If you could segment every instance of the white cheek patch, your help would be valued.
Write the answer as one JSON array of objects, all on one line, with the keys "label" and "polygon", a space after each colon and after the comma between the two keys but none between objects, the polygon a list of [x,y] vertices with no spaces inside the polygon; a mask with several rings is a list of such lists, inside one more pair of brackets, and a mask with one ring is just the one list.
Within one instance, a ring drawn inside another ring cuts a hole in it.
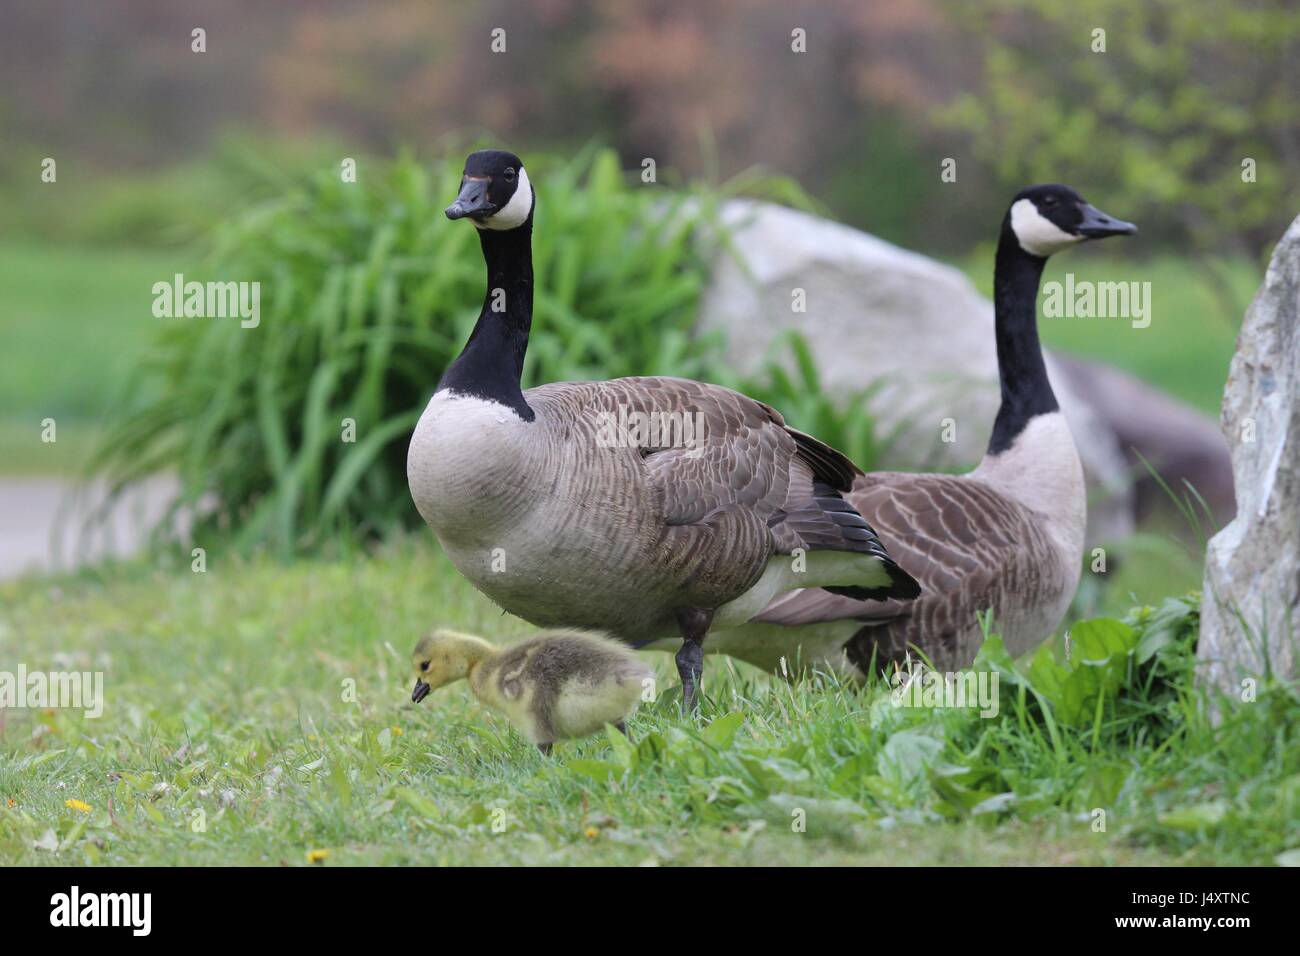
[{"label": "white cheek patch", "polygon": [[1015,202],[1011,208],[1011,226],[1022,248],[1034,256],[1046,257],[1066,247],[1081,241],[1085,237],[1069,234],[1041,215],[1032,200],[1022,199]]},{"label": "white cheek patch", "polygon": [[525,222],[532,208],[533,200],[533,192],[526,172],[521,165],[518,171],[518,178],[515,191],[510,200],[504,207],[483,221],[472,220],[478,229],[508,230],[516,228]]}]

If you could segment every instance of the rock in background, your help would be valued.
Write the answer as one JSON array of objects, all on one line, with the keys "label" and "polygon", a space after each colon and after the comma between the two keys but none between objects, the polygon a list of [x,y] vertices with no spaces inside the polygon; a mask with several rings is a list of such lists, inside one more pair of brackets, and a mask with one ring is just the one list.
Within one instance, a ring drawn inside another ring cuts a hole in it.
[{"label": "rock in background", "polygon": [[[1169,496],[1138,456],[1139,452],[1176,494],[1185,494],[1184,479],[1192,485],[1210,508],[1210,531],[1225,526],[1235,514],[1232,466],[1227,443],[1213,420],[1196,409],[1114,367],[1058,354],[1050,356],[1055,374],[1062,376],[1074,395],[1084,395],[1097,418],[1115,436],[1134,484],[1134,504],[1138,521],[1170,505]],[[1198,507],[1198,520],[1206,520]]]},{"label": "rock in background", "polygon": [[1198,654],[1209,666],[1209,678],[1229,693],[1240,692],[1242,676],[1272,673],[1292,678],[1296,676],[1296,645],[1300,638],[1300,221],[1298,217],[1277,246],[1264,281],[1244,320],[1225,391],[1222,416],[1224,432],[1230,444],[1237,497],[1237,517],[1209,542]]},{"label": "rock in background", "polygon": [[[783,362],[780,338],[787,329],[798,330],[808,342],[825,385],[852,400],[875,383],[866,405],[885,436],[892,436],[891,464],[916,470],[969,468],[982,456],[999,402],[992,306],[960,271],[846,226],[783,207],[747,200],[732,200],[723,207],[723,221],[731,232],[732,251],[720,255],[701,304],[700,327],[725,333],[730,359],[743,374],[758,372],[769,357]],[[1049,376],[1072,429],[1089,484],[1089,541],[1118,539],[1134,530],[1136,505],[1135,478],[1145,478],[1146,470],[1133,467],[1133,447],[1158,466],[1172,487],[1185,478],[1211,498],[1226,521],[1232,506],[1227,449],[1211,419],[1110,367],[1047,355]],[[945,444],[940,437],[946,418],[956,423],[955,441]],[[806,312],[792,309],[795,289],[803,289]],[[1123,393],[1118,401],[1102,401],[1110,392]]]}]

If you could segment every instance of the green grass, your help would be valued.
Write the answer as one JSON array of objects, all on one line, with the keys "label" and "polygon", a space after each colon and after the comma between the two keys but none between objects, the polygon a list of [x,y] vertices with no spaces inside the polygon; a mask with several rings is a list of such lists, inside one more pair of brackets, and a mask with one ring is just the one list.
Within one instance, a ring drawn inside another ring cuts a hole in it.
[{"label": "green grass", "polygon": [[[1147,328],[1133,328],[1129,319],[1115,318],[1042,317],[1042,296],[1039,301],[1041,335],[1045,346],[1114,365],[1216,417],[1242,317],[1262,278],[1262,271],[1247,261],[1215,262],[1214,273],[1223,277],[1222,285],[1208,281],[1206,270],[1192,260],[1174,257],[1139,260],[1122,259],[1115,241],[1109,246],[1085,250],[1071,250],[1049,259],[1042,282],[1064,282],[1066,273],[1073,273],[1076,281],[1134,281],[1151,283],[1151,322]],[[985,251],[967,258],[960,264],[984,295],[992,296],[992,251]]]},{"label": "green grass", "polygon": [[[507,641],[530,631],[477,595],[423,538],[398,541],[371,555],[350,553],[288,565],[212,551],[205,574],[191,573],[186,553],[170,569],[133,565],[68,579],[35,579],[0,585],[0,668],[104,670],[107,708],[98,720],[70,710],[0,712],[0,864],[305,864],[310,850],[329,850],[325,863],[1085,863],[1090,864],[1265,863],[1300,842],[1300,706],[1294,693],[1272,687],[1213,727],[1187,684],[1185,606],[1174,602],[1176,627],[1138,620],[1139,647],[1111,646],[1125,626],[1106,624],[1079,656],[1100,656],[1103,666],[1063,668],[1045,651],[1027,671],[1034,688],[1023,692],[992,644],[980,666],[1003,673],[1002,711],[989,721],[965,711],[894,708],[883,687],[856,689],[819,676],[788,685],[722,659],[709,658],[705,679],[710,698],[699,723],[677,715],[670,657],[652,655],[665,694],[630,721],[632,744],[600,738],[562,744],[548,760],[472,699],[463,683],[412,706],[406,656],[422,628],[445,623]],[[1133,661],[1163,635],[1175,653],[1140,668]],[[1093,832],[1091,810],[1107,809],[1106,832]],[[791,832],[796,808],[807,812],[807,832]]]}]

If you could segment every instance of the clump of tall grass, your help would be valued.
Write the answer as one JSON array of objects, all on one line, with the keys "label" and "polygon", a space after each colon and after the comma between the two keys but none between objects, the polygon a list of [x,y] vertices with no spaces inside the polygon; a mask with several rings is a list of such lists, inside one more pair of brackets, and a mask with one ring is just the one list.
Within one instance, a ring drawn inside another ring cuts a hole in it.
[{"label": "clump of tall grass", "polygon": [[[338,535],[367,535],[418,520],[406,489],[405,456],[410,433],[436,383],[469,334],[483,298],[483,268],[475,231],[445,220],[443,209],[457,191],[461,168],[458,154],[427,165],[406,155],[390,163],[367,162],[357,183],[345,183],[334,169],[238,216],[220,230],[206,272],[212,278],[261,283],[261,323],[254,329],[220,319],[181,320],[166,328],[139,379],[145,398],[109,432],[90,465],[119,489],[159,469],[177,472],[183,488],[175,510],[198,513],[199,529],[232,529],[236,543],[265,545],[289,554]],[[725,364],[719,338],[694,333],[696,308],[712,255],[726,240],[716,213],[720,192],[647,186],[624,176],[612,151],[592,148],[565,162],[536,156],[529,163],[540,186],[534,246],[536,283],[535,326],[523,383],[669,373],[743,387],[787,410],[790,420],[865,455],[873,455],[870,420],[836,411],[821,392],[807,351],[797,358],[798,376],[774,373],[743,382]],[[749,176],[739,187],[791,199],[785,180]]]}]

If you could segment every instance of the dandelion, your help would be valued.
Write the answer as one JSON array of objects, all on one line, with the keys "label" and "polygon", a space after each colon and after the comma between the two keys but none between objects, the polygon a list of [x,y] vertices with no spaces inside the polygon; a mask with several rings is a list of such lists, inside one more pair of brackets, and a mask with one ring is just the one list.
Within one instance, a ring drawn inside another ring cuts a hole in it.
[{"label": "dandelion", "polygon": [[331,851],[327,849],[314,849],[307,852],[306,858],[309,863],[320,863],[327,859],[330,855]]},{"label": "dandelion", "polygon": [[393,736],[400,736],[403,734],[403,730],[399,727],[394,726],[391,729]]},{"label": "dandelion", "polygon": [[594,826],[588,826],[584,831],[584,835],[589,839],[595,839],[599,834],[599,829]]},{"label": "dandelion", "polygon": [[84,813],[89,813],[92,809],[91,805],[80,800],[74,799],[69,799],[65,801],[65,807]]}]

